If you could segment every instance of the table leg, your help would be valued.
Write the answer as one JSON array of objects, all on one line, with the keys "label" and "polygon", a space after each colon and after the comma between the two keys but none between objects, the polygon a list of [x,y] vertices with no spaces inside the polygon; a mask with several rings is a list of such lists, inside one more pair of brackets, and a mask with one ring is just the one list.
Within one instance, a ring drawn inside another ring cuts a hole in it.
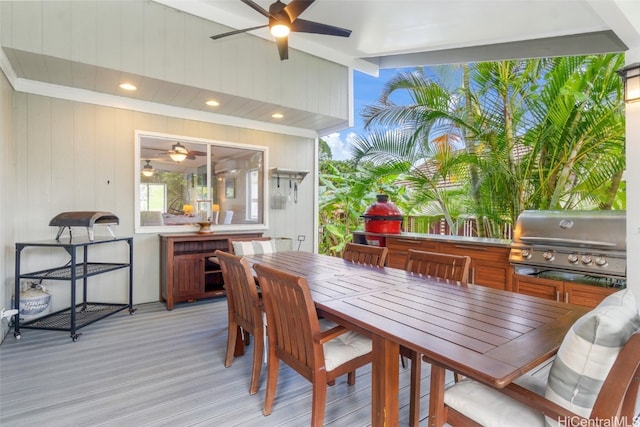
[{"label": "table leg", "polygon": [[431,363],[430,384],[429,415],[429,427],[440,427],[445,424],[444,403],[445,368]]},{"label": "table leg", "polygon": [[399,384],[399,344],[387,340],[375,334],[372,338],[373,350],[372,381],[372,427],[393,427],[398,425],[399,415],[399,404],[398,400]]}]

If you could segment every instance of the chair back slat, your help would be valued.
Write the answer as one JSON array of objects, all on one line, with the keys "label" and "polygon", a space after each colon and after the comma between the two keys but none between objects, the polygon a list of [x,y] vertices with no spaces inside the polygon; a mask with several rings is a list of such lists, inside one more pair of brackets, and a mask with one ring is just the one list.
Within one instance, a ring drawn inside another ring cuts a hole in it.
[{"label": "chair back slat", "polygon": [[405,270],[413,273],[457,281],[463,283],[467,283],[470,260],[468,256],[453,255],[409,249],[407,259],[405,266]]},{"label": "chair back slat", "polygon": [[248,330],[252,330],[256,324],[262,324],[262,311],[260,307],[261,303],[255,280],[252,274],[248,261],[242,257],[218,250],[216,253],[222,272],[230,311],[235,317],[236,322],[242,327]]},{"label": "chair back slat", "polygon": [[367,245],[352,243],[347,243],[343,252],[343,259],[362,264],[384,267],[386,261],[388,250],[386,247]]},{"label": "chair back slat", "polygon": [[314,345],[314,341],[319,341],[320,332],[319,323],[309,288],[305,279],[285,272],[258,264],[254,266],[263,294],[263,299],[267,316],[269,346],[270,352],[274,351],[278,357],[291,366],[308,380],[313,381],[313,371],[324,366],[324,353],[321,345]]}]

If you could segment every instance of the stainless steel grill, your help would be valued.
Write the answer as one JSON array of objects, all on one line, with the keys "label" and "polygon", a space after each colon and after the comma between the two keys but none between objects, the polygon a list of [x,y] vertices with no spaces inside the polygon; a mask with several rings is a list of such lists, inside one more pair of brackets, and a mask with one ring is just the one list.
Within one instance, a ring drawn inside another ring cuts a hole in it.
[{"label": "stainless steel grill", "polygon": [[602,286],[611,286],[622,287],[626,286],[626,212],[622,211],[524,211],[517,220],[510,252],[510,262],[518,274],[525,274],[565,281],[576,281],[592,284],[599,282],[607,282]]},{"label": "stainless steel grill", "polygon": [[90,241],[94,241],[94,233],[93,228],[95,224],[106,225],[111,236],[115,238],[115,235],[110,226],[119,224],[119,218],[115,215],[109,212],[91,211],[73,211],[60,213],[50,220],[49,226],[58,226],[59,228],[56,237],[58,241],[65,228],[68,228],[71,235],[71,227],[83,227],[87,229],[88,235]]}]

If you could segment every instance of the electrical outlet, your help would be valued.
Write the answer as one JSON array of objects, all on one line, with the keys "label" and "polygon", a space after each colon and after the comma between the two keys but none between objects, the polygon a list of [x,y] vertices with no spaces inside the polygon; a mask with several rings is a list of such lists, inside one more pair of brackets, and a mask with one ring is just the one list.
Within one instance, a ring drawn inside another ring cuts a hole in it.
[{"label": "electrical outlet", "polygon": [[306,238],[306,236],[304,235],[298,235],[297,238],[298,241],[301,242],[305,240]]}]

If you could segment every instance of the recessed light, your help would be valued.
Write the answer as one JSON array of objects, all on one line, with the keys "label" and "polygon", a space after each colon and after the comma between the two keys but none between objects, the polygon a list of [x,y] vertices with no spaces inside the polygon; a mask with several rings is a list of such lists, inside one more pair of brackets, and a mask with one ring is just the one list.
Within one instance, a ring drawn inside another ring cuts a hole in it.
[{"label": "recessed light", "polygon": [[214,106],[218,106],[220,105],[218,101],[211,99],[213,100],[210,100],[206,101],[206,105],[212,106],[216,107]]},{"label": "recessed light", "polygon": [[274,113],[273,115],[272,113],[272,118],[276,119],[280,119],[284,117],[285,116],[281,113]]},{"label": "recessed light", "polygon": [[124,83],[119,85],[119,87],[125,90],[132,91],[138,90],[136,89],[138,88],[134,85],[130,83]]}]

